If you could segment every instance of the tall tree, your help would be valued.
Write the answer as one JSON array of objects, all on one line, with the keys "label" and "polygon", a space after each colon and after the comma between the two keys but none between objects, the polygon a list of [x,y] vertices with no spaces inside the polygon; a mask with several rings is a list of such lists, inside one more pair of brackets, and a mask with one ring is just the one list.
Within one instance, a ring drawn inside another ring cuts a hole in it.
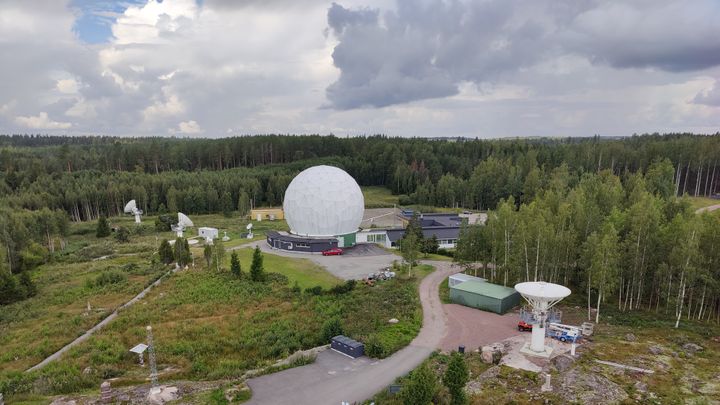
[{"label": "tall tree", "polygon": [[263,256],[259,246],[256,246],[254,250],[252,260],[250,272],[250,276],[252,281],[259,282],[264,281],[265,278],[263,262]]},{"label": "tall tree", "polygon": [[239,259],[239,258],[236,252],[232,252],[231,257],[231,271],[234,276],[238,278],[242,278],[242,272],[241,265]]},{"label": "tall tree", "polygon": [[617,276],[619,272],[618,235],[614,225],[608,220],[600,230],[591,234],[586,243],[586,261],[587,265],[586,270],[590,275],[589,279],[597,293],[597,302],[595,323],[599,323],[600,315],[600,306],[603,299],[608,295],[612,294],[617,284]]},{"label": "tall tree", "polygon": [[163,239],[161,243],[158,251],[161,262],[165,264],[171,264],[174,260],[174,255],[173,250],[170,244],[167,239]]}]

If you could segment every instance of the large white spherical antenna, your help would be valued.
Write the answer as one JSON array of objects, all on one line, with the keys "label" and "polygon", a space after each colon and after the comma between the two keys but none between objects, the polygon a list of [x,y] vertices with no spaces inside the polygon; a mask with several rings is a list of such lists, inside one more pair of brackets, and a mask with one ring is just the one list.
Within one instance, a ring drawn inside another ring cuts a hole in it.
[{"label": "large white spherical antenna", "polygon": [[531,341],[530,345],[523,348],[524,353],[545,357],[549,357],[552,351],[552,349],[544,345],[546,323],[548,310],[566,297],[571,294],[571,290],[561,285],[544,282],[523,282],[515,285],[515,289],[524,297],[532,308],[533,314],[537,323],[533,324]]},{"label": "large white spherical antenna", "polygon": [[286,189],[283,204],[285,218],[290,229],[291,233],[302,236],[333,237],[357,232],[364,213],[364,197],[358,184],[348,173],[341,169],[333,166],[321,165],[308,168],[295,176]]}]

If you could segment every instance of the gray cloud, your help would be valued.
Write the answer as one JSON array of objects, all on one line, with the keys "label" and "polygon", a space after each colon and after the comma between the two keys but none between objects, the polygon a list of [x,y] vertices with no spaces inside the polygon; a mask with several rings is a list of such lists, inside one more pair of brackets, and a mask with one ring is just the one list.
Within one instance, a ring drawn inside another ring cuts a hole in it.
[{"label": "gray cloud", "polygon": [[693,100],[694,103],[712,106],[720,107],[720,79],[716,79],[713,86],[707,90],[699,93],[696,96]]},{"label": "gray cloud", "polygon": [[720,2],[701,0],[690,4],[674,1],[598,2],[592,1],[550,0],[527,3],[510,0],[493,0],[482,2],[464,2],[459,0],[418,2],[407,0],[397,0],[396,10],[384,12],[365,8],[351,9],[334,3],[328,10],[328,24],[338,41],[333,54],[334,65],[340,70],[340,77],[326,89],[327,97],[333,108],[340,109],[383,106],[457,94],[459,82],[468,81],[481,85],[486,82],[502,82],[545,61],[565,55],[577,55],[596,65],[606,65],[616,68],[651,68],[672,72],[695,71],[720,65],[720,27],[716,20],[720,13]]}]

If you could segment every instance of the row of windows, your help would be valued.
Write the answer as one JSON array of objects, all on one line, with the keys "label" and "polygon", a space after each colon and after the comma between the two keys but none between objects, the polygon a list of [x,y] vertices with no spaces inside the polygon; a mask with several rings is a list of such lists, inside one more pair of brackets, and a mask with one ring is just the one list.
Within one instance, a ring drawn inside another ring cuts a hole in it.
[{"label": "row of windows", "polygon": [[386,234],[370,234],[368,235],[367,236],[367,241],[370,242],[385,242],[386,240]]}]

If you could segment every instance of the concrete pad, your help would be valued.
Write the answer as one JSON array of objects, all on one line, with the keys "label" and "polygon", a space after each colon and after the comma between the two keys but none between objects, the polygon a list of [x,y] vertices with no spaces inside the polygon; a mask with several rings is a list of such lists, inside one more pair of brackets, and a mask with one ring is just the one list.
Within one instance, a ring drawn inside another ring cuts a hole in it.
[{"label": "concrete pad", "polygon": [[519,334],[517,329],[518,315],[512,312],[502,315],[456,304],[444,304],[443,308],[448,318],[448,330],[439,347],[445,351],[457,350],[459,345],[464,345],[468,351],[478,349],[483,346],[494,343]]}]

